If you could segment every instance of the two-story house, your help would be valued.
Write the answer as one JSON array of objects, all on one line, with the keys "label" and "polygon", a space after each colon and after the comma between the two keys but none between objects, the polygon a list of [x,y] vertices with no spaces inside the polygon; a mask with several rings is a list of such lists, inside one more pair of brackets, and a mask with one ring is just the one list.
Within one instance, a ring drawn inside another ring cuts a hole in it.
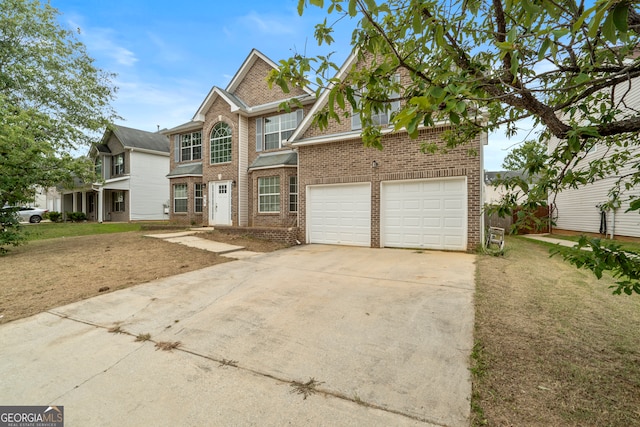
[{"label": "two-story house", "polygon": [[[269,89],[266,82],[267,73],[278,66],[257,50],[253,50],[225,89],[213,87],[190,122],[163,132],[171,138],[171,220],[176,222],[247,227],[295,227],[300,242],[355,245],[378,247],[387,246],[458,250],[473,250],[482,240],[482,143],[479,138],[469,146],[452,149],[446,153],[424,154],[420,146],[427,141],[443,143],[439,137],[447,124],[421,129],[419,138],[411,139],[406,132],[394,132],[385,127],[393,110],[383,114],[377,119],[384,128],[384,150],[363,147],[360,121],[357,113],[320,131],[313,123],[314,113],[325,106],[328,99],[326,93],[316,99],[313,92],[297,89],[286,95],[279,88]],[[279,103],[295,96],[304,107],[290,112],[280,111]],[[356,63],[358,57],[352,53],[336,76],[342,80]],[[469,149],[475,150],[479,155],[469,155]]]},{"label": "two-story house", "polygon": [[160,133],[154,133],[116,125],[106,130],[100,143],[95,145],[90,149],[89,156],[94,163],[97,179],[95,183],[84,185],[80,183],[73,189],[64,191],[62,206],[63,212],[84,212],[89,220],[101,222],[106,221],[119,221],[124,222],[150,220],[161,220],[169,218],[169,190],[166,176],[169,170],[169,139]]}]

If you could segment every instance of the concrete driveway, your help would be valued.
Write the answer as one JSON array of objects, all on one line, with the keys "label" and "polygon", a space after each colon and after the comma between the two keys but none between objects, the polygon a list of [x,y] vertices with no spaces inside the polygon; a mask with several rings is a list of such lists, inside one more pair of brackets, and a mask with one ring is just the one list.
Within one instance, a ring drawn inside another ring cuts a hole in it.
[{"label": "concrete driveway", "polygon": [[[406,425],[465,426],[469,424],[471,381],[468,365],[472,344],[474,275],[474,255],[457,253],[308,245],[222,264],[103,295],[0,326],[0,405],[63,405],[67,426],[218,425]],[[177,348],[166,352],[155,347],[157,343],[181,343]],[[149,333],[151,341],[135,341],[136,336]],[[122,333],[108,332],[116,325]]]}]

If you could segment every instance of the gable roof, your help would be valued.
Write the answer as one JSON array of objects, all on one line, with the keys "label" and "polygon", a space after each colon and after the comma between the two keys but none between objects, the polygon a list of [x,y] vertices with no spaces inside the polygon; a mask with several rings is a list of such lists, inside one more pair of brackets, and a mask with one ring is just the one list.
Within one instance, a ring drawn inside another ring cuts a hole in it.
[{"label": "gable roof", "polygon": [[117,125],[113,125],[112,129],[106,131],[102,141],[107,141],[111,132],[115,135],[125,148],[134,148],[160,152],[169,153],[169,140],[165,135],[158,133],[154,133]]},{"label": "gable roof", "polygon": [[[231,80],[226,89],[229,92],[235,92],[249,71],[257,60],[260,59],[267,63],[271,68],[277,69],[278,65],[265,55],[256,49],[253,48],[239,69]],[[314,92],[305,86],[304,91],[310,95],[314,95]]]},{"label": "gable roof", "polygon": [[[287,141],[291,143],[299,139],[310,126],[316,113],[327,104],[329,93],[336,83],[330,83],[329,85],[322,93],[307,115],[303,119],[297,128]],[[355,63],[357,58],[357,52],[355,49],[344,62],[344,63],[336,75],[336,77],[339,81],[343,81],[346,77],[348,72]]]}]

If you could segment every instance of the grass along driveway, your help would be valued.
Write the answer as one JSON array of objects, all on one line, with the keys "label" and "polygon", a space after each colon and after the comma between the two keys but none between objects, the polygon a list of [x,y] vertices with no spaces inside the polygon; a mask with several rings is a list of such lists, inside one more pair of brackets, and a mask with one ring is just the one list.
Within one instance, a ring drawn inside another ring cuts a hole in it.
[{"label": "grass along driveway", "polygon": [[473,425],[508,426],[547,426],[551,425],[602,426],[640,426],[640,296],[615,296],[607,286],[613,282],[604,278],[599,281],[589,272],[578,270],[558,257],[549,258],[549,246],[519,238],[509,238],[505,257],[479,256],[477,270],[474,385],[472,403]]}]

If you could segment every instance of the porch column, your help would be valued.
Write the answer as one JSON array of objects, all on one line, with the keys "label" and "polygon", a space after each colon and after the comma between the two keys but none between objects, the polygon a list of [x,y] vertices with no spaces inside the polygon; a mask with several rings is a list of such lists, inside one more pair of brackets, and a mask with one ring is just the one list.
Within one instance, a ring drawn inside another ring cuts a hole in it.
[{"label": "porch column", "polygon": [[87,193],[88,192],[84,191],[80,194],[82,195],[81,199],[82,203],[82,212],[86,214],[84,215],[88,214],[87,209]]},{"label": "porch column", "polygon": [[98,192],[96,200],[96,205],[95,209],[97,210],[97,217],[98,223],[102,223],[103,221],[103,204],[104,206],[103,200],[104,194],[102,185],[98,188]]},{"label": "porch column", "polygon": [[77,210],[77,193],[75,190],[72,194],[72,212],[76,212]]}]

